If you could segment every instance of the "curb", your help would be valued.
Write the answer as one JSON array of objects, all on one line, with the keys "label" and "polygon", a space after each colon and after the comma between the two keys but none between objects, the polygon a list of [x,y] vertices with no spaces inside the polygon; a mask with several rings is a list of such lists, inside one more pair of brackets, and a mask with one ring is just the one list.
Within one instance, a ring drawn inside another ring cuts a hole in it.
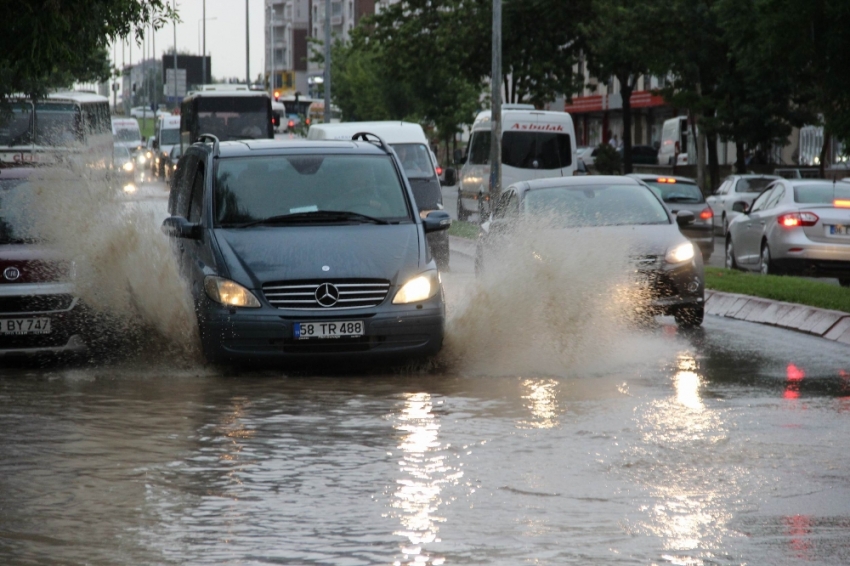
[{"label": "curb", "polygon": [[709,314],[793,330],[850,345],[850,313],[824,309],[738,294],[706,290],[705,312]]}]

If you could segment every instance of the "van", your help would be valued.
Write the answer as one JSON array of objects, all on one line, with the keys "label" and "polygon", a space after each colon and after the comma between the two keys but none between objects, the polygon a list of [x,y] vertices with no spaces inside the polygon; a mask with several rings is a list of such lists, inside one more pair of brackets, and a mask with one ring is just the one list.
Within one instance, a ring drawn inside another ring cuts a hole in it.
[{"label": "van", "polygon": [[[574,125],[570,115],[564,112],[540,111],[525,107],[508,106],[502,110],[502,188],[517,182],[550,177],[571,176],[576,172],[575,137]],[[461,168],[457,202],[458,220],[467,220],[470,214],[478,211],[479,201],[488,209],[489,196],[491,117],[491,111],[483,111],[478,114],[471,129],[470,141]]]},{"label": "van", "polygon": [[180,136],[181,116],[166,115],[160,117],[156,124],[153,145],[154,155],[151,168],[154,177],[164,178],[166,167],[169,162],[169,155],[174,148],[180,144]]},{"label": "van", "polygon": [[[324,123],[311,125],[306,138],[313,140],[350,140],[355,133],[368,132],[381,137],[398,155],[413,193],[416,204],[421,214],[426,214],[430,211],[443,209],[441,186],[437,172],[437,162],[422,128],[419,124],[399,121],[375,121],[367,122]],[[449,262],[449,245],[447,232],[436,232],[428,234],[429,246],[440,270],[447,270]]]},{"label": "van", "polygon": [[131,153],[142,147],[143,143],[138,122],[135,118],[117,118],[113,117],[111,123],[114,146],[126,147]]},{"label": "van", "polygon": [[662,135],[661,144],[658,151],[658,165],[686,165],[690,163],[688,154],[689,148],[689,135],[688,120],[686,116],[681,116],[665,120],[662,127]]}]

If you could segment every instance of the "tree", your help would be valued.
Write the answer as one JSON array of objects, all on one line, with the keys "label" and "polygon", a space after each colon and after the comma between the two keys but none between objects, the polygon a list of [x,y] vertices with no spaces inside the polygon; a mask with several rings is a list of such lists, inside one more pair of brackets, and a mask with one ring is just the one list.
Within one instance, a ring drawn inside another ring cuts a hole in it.
[{"label": "tree", "polygon": [[112,40],[131,35],[134,30],[137,41],[143,37],[146,26],[160,27],[177,16],[166,0],[64,0],[60,2],[47,2],[36,0],[19,0],[0,19],[0,103],[14,93],[21,93],[34,97],[43,95],[54,84],[57,77],[73,81],[107,80],[110,76],[108,66],[104,67],[102,56]]},{"label": "tree", "polygon": [[614,77],[619,81],[622,100],[623,124],[623,169],[625,173],[632,173],[632,128],[631,95],[635,90],[639,77],[649,74],[650,70],[658,67],[662,52],[669,47],[659,42],[656,35],[646,32],[657,28],[668,5],[661,0],[647,0],[637,3],[627,0],[591,0],[590,16],[580,27],[587,48],[588,68],[594,76],[601,78]]}]

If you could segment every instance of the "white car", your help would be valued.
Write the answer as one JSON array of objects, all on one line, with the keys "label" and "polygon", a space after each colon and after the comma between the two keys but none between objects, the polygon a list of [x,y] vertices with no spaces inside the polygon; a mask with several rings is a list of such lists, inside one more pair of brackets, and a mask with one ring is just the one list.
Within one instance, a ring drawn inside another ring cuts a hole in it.
[{"label": "white car", "polygon": [[732,175],[727,177],[714,193],[706,199],[714,214],[713,219],[715,231],[719,230],[724,237],[727,233],[729,224],[739,213],[733,210],[733,203],[741,201],[751,204],[756,197],[769,185],[781,177],[768,175]]}]

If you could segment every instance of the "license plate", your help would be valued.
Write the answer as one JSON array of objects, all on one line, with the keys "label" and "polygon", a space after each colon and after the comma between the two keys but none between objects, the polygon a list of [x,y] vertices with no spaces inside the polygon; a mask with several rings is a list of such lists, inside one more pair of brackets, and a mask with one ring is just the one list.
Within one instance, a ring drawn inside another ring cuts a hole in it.
[{"label": "license plate", "polygon": [[850,227],[843,225],[828,225],[827,227],[829,235],[836,235],[845,236],[850,235]]},{"label": "license plate", "polygon": [[15,335],[38,334],[49,334],[51,331],[51,318],[15,318],[13,319],[0,319],[0,335]]},{"label": "license plate", "polygon": [[364,335],[364,323],[361,321],[334,321],[326,322],[303,322],[294,324],[294,335],[295,339],[317,339],[351,337],[358,337]]}]

